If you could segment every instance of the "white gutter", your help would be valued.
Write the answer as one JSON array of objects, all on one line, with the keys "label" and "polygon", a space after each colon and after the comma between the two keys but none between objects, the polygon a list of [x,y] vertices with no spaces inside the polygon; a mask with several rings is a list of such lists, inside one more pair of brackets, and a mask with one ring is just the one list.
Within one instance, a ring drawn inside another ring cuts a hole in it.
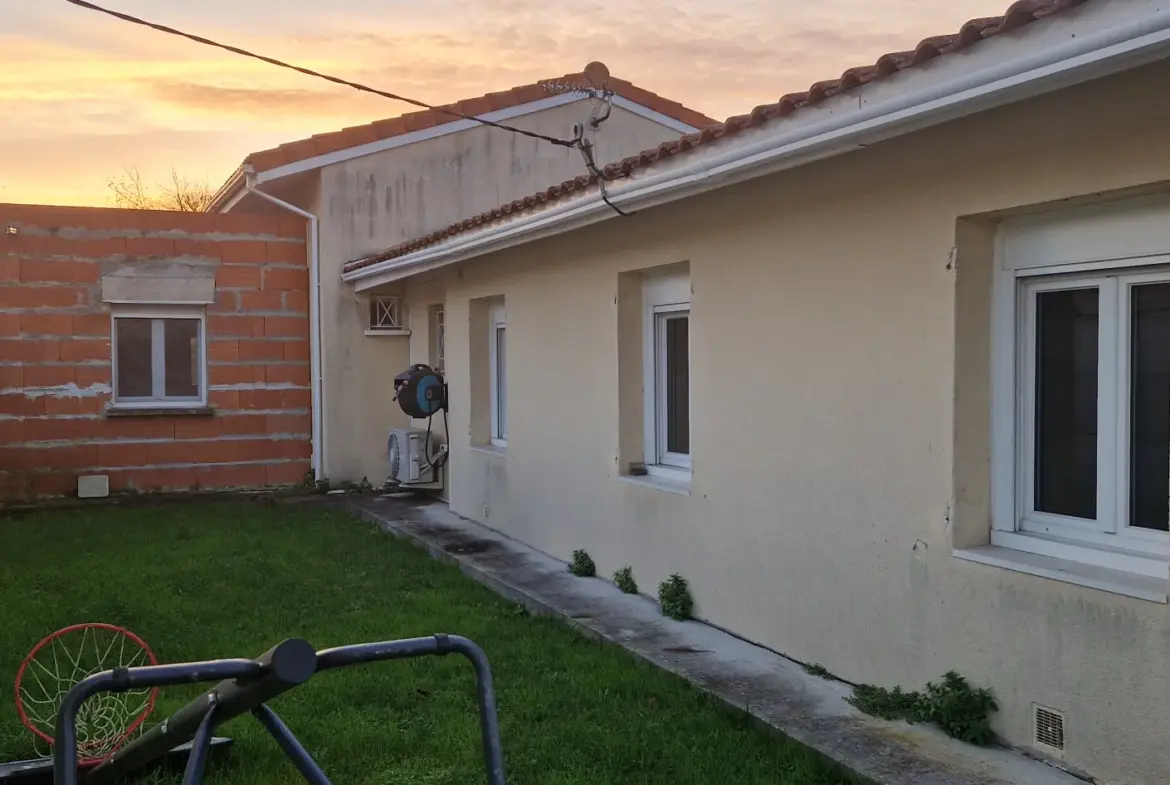
[{"label": "white gutter", "polygon": [[[702,156],[702,148],[683,158],[683,165],[651,167],[646,175],[612,183],[607,190],[610,202],[628,210],[644,209],[853,150],[875,142],[1156,61],[1170,54],[1170,11],[1155,10],[1132,22],[1097,32],[1076,31],[1068,40],[976,70],[961,69],[958,76],[779,134],[744,132],[728,140],[729,145],[714,144],[712,156]],[[455,262],[615,217],[596,190],[478,232],[459,236],[446,243],[342,274],[343,281],[355,281],[359,291]],[[746,137],[756,141],[733,144]],[[1031,22],[1039,27],[1050,20]],[[1050,21],[1061,21],[1062,13]]]},{"label": "white gutter", "polygon": [[248,171],[246,175],[246,191],[307,219],[309,223],[308,258],[310,277],[309,313],[310,329],[312,466],[316,479],[328,476],[324,463],[324,405],[323,366],[320,311],[321,289],[320,276],[318,219],[316,215],[262,191],[256,187],[254,173]]}]

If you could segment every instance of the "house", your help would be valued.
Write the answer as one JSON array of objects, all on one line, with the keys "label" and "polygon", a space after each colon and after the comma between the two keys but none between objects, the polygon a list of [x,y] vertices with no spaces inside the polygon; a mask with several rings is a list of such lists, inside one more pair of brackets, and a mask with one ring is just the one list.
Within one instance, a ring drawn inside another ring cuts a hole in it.
[{"label": "house", "polygon": [[0,204],[0,504],[60,496],[103,496],[109,493],[259,488],[302,483],[310,469],[308,274],[304,220],[296,216],[217,215],[112,209]]},{"label": "house", "polygon": [[313,357],[314,440],[313,466],[319,478],[356,481],[365,477],[379,485],[387,476],[387,431],[408,422],[393,400],[393,377],[408,364],[411,343],[426,338],[428,325],[443,324],[442,298],[414,307],[409,326],[400,294],[358,295],[340,279],[342,267],[348,261],[458,222],[554,183],[572,179],[587,171],[579,151],[466,119],[473,117],[557,139],[571,139],[575,123],[586,124],[596,107],[593,99],[579,91],[601,77],[613,95],[608,117],[599,129],[588,131],[598,161],[613,160],[713,124],[713,119],[613,76],[598,62],[588,70],[378,122],[321,135],[250,155],[219,191],[212,209],[229,214],[299,215],[309,222],[310,328]]},{"label": "house", "polygon": [[[376,392],[405,361],[441,363],[450,387],[449,508],[562,559],[585,548],[606,575],[627,564],[644,586],[678,572],[691,582],[700,618],[854,682],[915,687],[952,669],[993,690],[1000,706],[994,728],[1005,739],[1113,783],[1164,783],[1169,779],[1170,553],[1170,131],[1170,10],[1151,0],[1023,0],[999,17],[978,20],[715,126],[649,148],[605,168],[608,183],[587,176],[492,208],[476,219],[393,238],[368,230],[357,245],[389,240],[345,266],[338,297],[399,296],[410,323],[409,354],[379,369],[372,359],[346,365],[345,385]],[[335,411],[337,466],[357,466],[382,434],[353,439],[382,401],[365,391]],[[428,339],[427,313],[443,307],[442,355]],[[345,205],[346,220],[365,223],[354,196]]]}]

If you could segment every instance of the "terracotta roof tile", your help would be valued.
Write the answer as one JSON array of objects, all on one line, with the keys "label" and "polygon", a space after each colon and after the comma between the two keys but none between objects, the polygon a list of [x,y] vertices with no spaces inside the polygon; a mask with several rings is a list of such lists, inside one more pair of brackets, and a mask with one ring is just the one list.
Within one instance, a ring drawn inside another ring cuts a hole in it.
[{"label": "terracotta roof tile", "polygon": [[[243,161],[258,172],[321,155],[320,151],[331,152],[374,142],[399,135],[457,121],[458,117],[435,110],[420,110],[397,117],[314,136],[310,139],[291,142],[272,149],[252,153]],[[556,83],[582,84],[585,80],[584,71],[540,82],[463,100],[445,107],[470,115],[479,115],[549,98],[556,94],[550,87]],[[709,117],[622,80],[611,77],[607,86],[618,95],[693,127],[702,127],[716,122]]]},{"label": "terracotta roof tile", "polygon": [[[813,105],[833,96],[928,61],[969,47],[985,39],[1084,3],[1090,0],[1018,0],[1002,16],[971,19],[956,33],[925,38],[913,49],[881,55],[874,64],[849,68],[837,79],[818,81],[806,91],[784,95],[775,103],[758,106],[748,114],[731,117],[722,123],[714,123],[682,107],[675,107],[676,115],[664,110],[673,103],[618,79],[610,79],[609,84],[619,95],[638,102],[681,120],[702,130],[667,142],[606,166],[602,170],[607,178],[627,177],[637,170],[664,159]],[[343,271],[348,272],[405,255],[463,232],[489,224],[504,216],[584,190],[596,184],[596,177],[582,175],[541,192],[533,197],[526,197],[427,235],[346,264]]]}]

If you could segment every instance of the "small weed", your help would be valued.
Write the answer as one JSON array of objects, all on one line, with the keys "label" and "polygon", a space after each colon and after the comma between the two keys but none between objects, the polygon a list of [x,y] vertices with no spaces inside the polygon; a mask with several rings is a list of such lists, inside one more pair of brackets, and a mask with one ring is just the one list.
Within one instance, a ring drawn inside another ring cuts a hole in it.
[{"label": "small weed", "polygon": [[638,586],[634,578],[631,566],[625,566],[614,572],[613,581],[618,588],[623,592],[629,594],[638,594]]},{"label": "small weed", "polygon": [[667,616],[676,620],[685,620],[691,618],[694,603],[686,580],[676,573],[660,584],[658,594],[662,611]]},{"label": "small weed", "polygon": [[508,611],[508,616],[515,618],[527,618],[531,616],[531,614],[527,607],[519,603],[515,603]]},{"label": "small weed", "polygon": [[304,490],[311,491],[315,490],[317,486],[315,471],[312,469],[308,469],[302,479],[301,486]]},{"label": "small weed", "polygon": [[331,489],[331,484],[329,478],[323,478],[316,480],[315,485],[316,493],[324,495],[328,493]]},{"label": "small weed", "polygon": [[596,566],[593,560],[584,550],[578,549],[573,552],[571,558],[569,565],[569,571],[574,575],[581,577],[592,577],[596,575]]},{"label": "small weed", "polygon": [[906,692],[897,686],[891,690],[871,685],[858,685],[849,701],[862,712],[890,720],[900,719],[912,722],[934,723],[952,737],[977,745],[986,745],[994,739],[989,717],[999,707],[987,688],[973,688],[967,680],[954,671],[947,672],[940,683],[929,682],[923,690]]},{"label": "small weed", "polygon": [[357,485],[356,490],[361,493],[373,493],[373,487],[367,476],[363,476]]},{"label": "small weed", "polygon": [[830,679],[834,678],[832,673],[826,668],[818,663],[809,663],[803,665],[803,669],[810,675],[824,679]]}]

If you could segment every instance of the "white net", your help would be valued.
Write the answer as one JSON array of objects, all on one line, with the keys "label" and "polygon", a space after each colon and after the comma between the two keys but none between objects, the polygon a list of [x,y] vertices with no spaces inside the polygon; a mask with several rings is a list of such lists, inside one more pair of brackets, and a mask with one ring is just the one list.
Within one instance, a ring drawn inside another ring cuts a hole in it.
[{"label": "white net", "polygon": [[[36,736],[38,753],[48,757],[55,734],[58,710],[64,697],[74,685],[91,675],[118,667],[131,667],[153,664],[154,657],[144,643],[124,630],[108,625],[78,625],[56,633],[40,643],[27,658],[18,676],[16,687],[18,706],[25,724]],[[128,740],[152,710],[155,690],[148,688],[117,693],[101,692],[86,700],[77,714],[78,757],[82,763],[105,759]]]}]

